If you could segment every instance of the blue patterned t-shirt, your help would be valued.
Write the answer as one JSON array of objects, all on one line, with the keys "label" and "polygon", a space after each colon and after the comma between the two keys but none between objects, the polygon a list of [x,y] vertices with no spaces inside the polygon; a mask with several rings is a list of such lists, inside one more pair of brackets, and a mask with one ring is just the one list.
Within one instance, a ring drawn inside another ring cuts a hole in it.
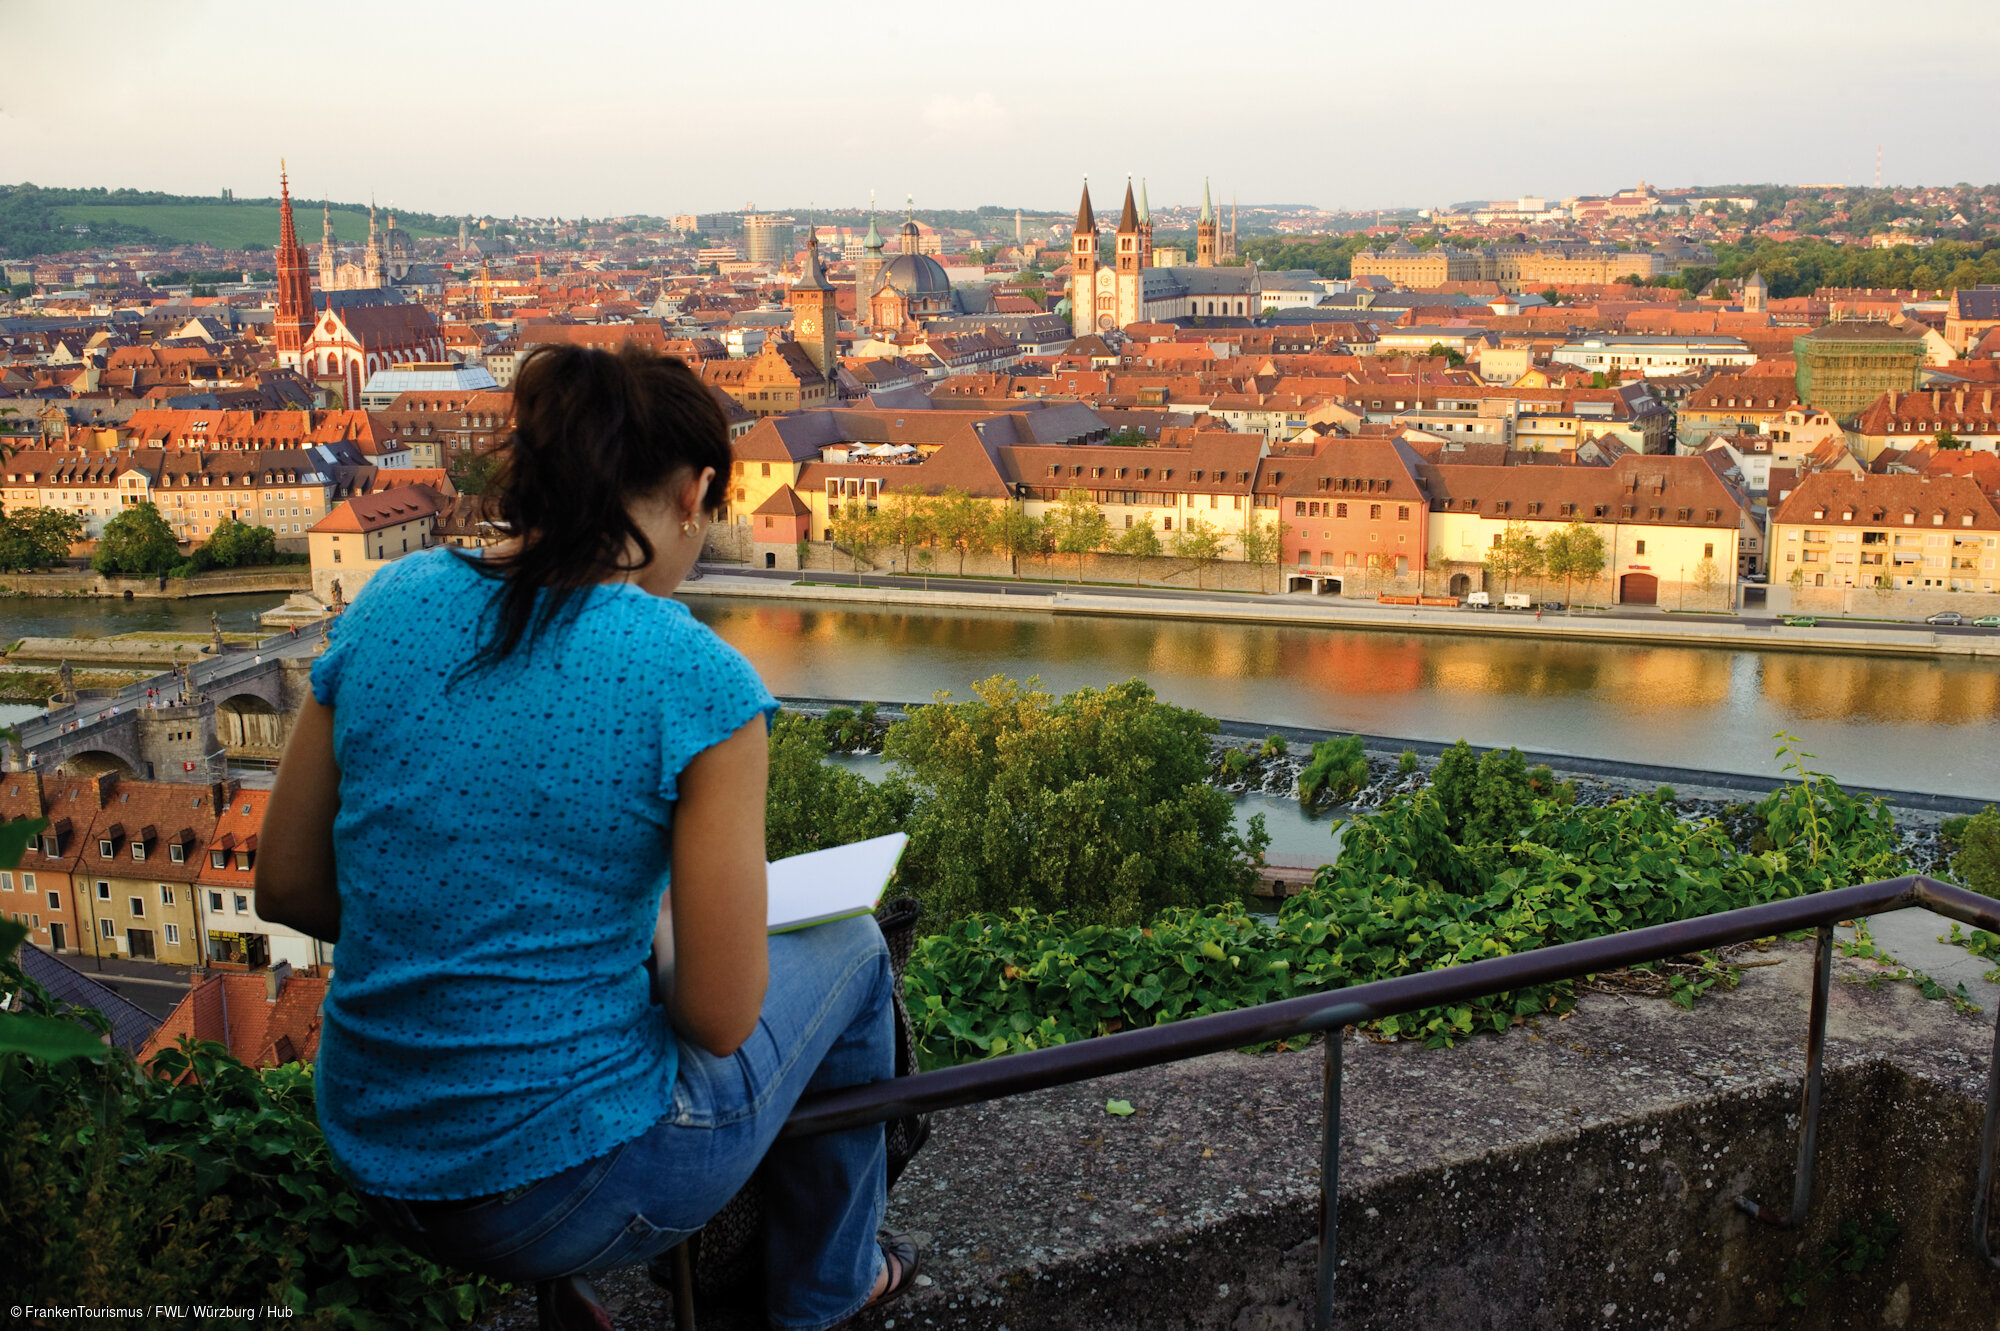
[{"label": "blue patterned t-shirt", "polygon": [[320,1120],[336,1163],[368,1193],[440,1200],[492,1194],[557,1173],[636,1138],[668,1111],[678,1052],[663,1009],[650,1003],[648,957],[668,867],[677,778],[693,757],[777,706],[749,663],[675,602],[620,583],[590,589],[573,620],[544,632],[497,667],[456,678],[496,619],[500,586],[443,549],[407,556],[376,574],[337,622],[311,676],[315,698],[332,708],[341,800],[333,831],[342,921],[334,977],[325,1003],[316,1083]]}]

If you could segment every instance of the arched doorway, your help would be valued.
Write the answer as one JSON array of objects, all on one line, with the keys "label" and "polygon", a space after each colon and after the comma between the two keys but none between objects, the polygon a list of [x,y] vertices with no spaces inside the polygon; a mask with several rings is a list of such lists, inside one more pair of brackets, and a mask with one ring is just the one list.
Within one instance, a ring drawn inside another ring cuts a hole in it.
[{"label": "arched doorway", "polygon": [[1321,595],[1342,595],[1342,579],[1337,577],[1328,577],[1323,579],[1322,583],[1318,590]]},{"label": "arched doorway", "polygon": [[1658,577],[1649,573],[1628,573],[1620,578],[1620,602],[1626,604],[1638,604],[1650,605],[1658,603]]},{"label": "arched doorway", "polygon": [[1449,594],[1455,597],[1464,597],[1472,591],[1470,574],[1460,573],[1452,575],[1449,582]]}]

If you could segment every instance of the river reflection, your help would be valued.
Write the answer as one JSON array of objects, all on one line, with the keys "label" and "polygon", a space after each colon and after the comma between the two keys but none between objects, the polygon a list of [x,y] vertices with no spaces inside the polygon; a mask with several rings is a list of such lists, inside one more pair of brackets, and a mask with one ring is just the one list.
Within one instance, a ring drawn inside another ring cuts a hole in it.
[{"label": "river reflection", "polygon": [[923,699],[942,689],[964,698],[974,681],[992,674],[1035,675],[1056,692],[1142,676],[1165,698],[1222,717],[1450,742],[1454,739],[1705,769],[1775,775],[1771,734],[1782,729],[1801,734],[1824,768],[1853,783],[2000,799],[2000,674],[1991,663],[1715,649],[1003,612],[820,609],[789,603],[690,596],[690,609],[751,659],[776,693],[804,696]]}]

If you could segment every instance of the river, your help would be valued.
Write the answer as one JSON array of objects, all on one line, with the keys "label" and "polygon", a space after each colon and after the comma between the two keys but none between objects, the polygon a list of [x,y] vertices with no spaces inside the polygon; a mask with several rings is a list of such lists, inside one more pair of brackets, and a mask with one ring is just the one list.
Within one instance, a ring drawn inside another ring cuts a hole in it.
[{"label": "river", "polygon": [[1850,783],[2000,800],[2000,670],[1972,660],[1744,650],[995,611],[850,609],[696,595],[687,602],[698,617],[749,657],[774,692],[784,695],[919,701],[942,689],[964,699],[975,681],[992,674],[1037,675],[1052,692],[1143,676],[1162,697],[1218,717],[1445,742],[1453,740],[1750,775],[1778,775],[1773,733],[1798,734],[1821,768]]},{"label": "river", "polygon": [[[2000,669],[1975,660],[1741,650],[1362,630],[1049,615],[1041,612],[817,608],[799,602],[688,596],[692,611],[750,658],[774,692],[783,695],[921,701],[941,689],[966,698],[974,681],[998,673],[1039,678],[1056,692],[1141,676],[1165,698],[1223,718],[1447,742],[1455,740],[1689,768],[1775,776],[1773,732],[1795,732],[1823,769],[1850,783],[2000,800]],[[0,639],[155,629],[202,630],[214,609],[228,630],[246,629],[281,597],[243,596],[172,601],[0,600]]]}]

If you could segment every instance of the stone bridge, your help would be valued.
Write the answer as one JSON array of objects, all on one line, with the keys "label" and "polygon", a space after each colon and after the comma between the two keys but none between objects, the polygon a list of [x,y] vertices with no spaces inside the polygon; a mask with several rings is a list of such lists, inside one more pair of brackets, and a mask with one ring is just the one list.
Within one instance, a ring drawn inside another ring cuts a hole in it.
[{"label": "stone bridge", "polygon": [[140,779],[177,780],[211,779],[224,775],[227,760],[274,762],[280,757],[291,720],[310,692],[310,667],[324,641],[320,632],[302,630],[297,638],[281,634],[252,649],[231,651],[188,667],[186,680],[168,671],[101,697],[81,699],[18,725],[19,742],[5,745],[5,769],[59,770],[87,775],[111,770]]}]

